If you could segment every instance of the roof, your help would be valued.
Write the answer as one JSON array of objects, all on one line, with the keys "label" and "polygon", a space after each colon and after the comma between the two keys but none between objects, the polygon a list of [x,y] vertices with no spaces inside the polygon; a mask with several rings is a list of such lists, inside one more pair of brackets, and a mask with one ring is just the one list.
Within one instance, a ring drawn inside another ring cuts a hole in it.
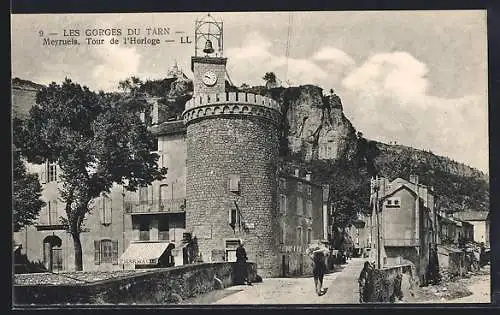
[{"label": "roof", "polygon": [[489,212],[487,211],[465,211],[461,212],[455,212],[452,216],[462,221],[484,221],[488,220],[488,216]]},{"label": "roof", "polygon": [[[389,188],[381,199],[384,199],[392,195],[403,188],[405,188],[410,191],[413,195],[416,195],[416,185],[404,179],[401,178],[397,178],[389,183],[388,184]],[[419,188],[419,192],[421,192],[420,196],[426,198],[426,193],[430,193],[432,192],[428,191],[428,187],[424,185],[420,184],[418,184]]]},{"label": "roof", "polygon": [[151,132],[156,135],[160,136],[162,135],[183,134],[186,132],[186,128],[184,124],[183,120],[177,120],[173,121],[163,122],[157,125],[150,127]]},{"label": "roof", "polygon": [[392,195],[396,192],[404,188],[408,189],[413,195],[417,195],[416,194],[413,188],[409,185],[404,183],[405,184],[399,184],[395,186],[391,187],[391,189],[389,189],[381,199],[384,199],[391,196]]},{"label": "roof", "polygon": [[453,220],[450,218],[443,216],[439,216],[439,219],[444,223],[448,223],[455,224],[456,222],[457,221]]}]

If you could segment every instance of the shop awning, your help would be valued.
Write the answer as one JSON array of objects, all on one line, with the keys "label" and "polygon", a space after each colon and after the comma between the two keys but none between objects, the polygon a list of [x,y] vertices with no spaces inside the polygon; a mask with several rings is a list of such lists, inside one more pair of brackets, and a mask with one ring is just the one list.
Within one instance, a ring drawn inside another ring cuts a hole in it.
[{"label": "shop awning", "polygon": [[172,243],[166,242],[143,242],[141,243],[131,243],[126,250],[122,255],[119,260],[120,264],[151,264],[153,265],[158,263],[158,260],[168,247]]}]

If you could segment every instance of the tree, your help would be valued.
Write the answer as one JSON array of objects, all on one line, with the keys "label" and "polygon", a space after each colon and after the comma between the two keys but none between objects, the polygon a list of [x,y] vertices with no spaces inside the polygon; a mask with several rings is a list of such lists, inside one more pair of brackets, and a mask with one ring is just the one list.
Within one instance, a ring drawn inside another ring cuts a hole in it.
[{"label": "tree", "polygon": [[46,203],[40,199],[42,191],[42,188],[36,174],[29,174],[26,170],[26,168],[17,149],[13,149],[13,198],[12,203],[14,231],[19,231],[24,227],[33,224],[37,218],[41,209]]},{"label": "tree", "polygon": [[148,106],[144,99],[124,94],[100,92],[96,93],[67,79],[60,85],[53,83],[38,92],[35,105],[30,111],[28,118],[23,124],[16,144],[30,163],[41,163],[45,161],[57,162],[62,172],[60,179],[62,183],[60,195],[65,204],[66,219],[64,220],[73,239],[75,254],[75,270],[83,270],[80,235],[84,219],[92,207],[92,201],[103,193],[109,192],[114,183],[121,185],[129,191],[134,191],[164,177],[167,169],[158,167],[157,161],[160,156],[151,152],[154,147],[154,138],[138,115]]},{"label": "tree", "polygon": [[264,81],[266,81],[266,87],[270,88],[271,87],[276,87],[277,82],[277,78],[274,72],[266,72],[266,73],[263,78]]}]

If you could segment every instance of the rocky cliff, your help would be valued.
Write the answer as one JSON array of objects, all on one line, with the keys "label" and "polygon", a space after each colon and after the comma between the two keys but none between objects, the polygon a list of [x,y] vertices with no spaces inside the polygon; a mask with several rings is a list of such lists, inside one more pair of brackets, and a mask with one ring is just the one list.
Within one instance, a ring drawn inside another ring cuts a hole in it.
[{"label": "rocky cliff", "polygon": [[281,105],[283,115],[285,119],[283,126],[283,136],[288,144],[288,148],[290,153],[301,158],[305,161],[321,159],[328,159],[351,158],[357,149],[357,145],[355,130],[349,120],[344,116],[341,101],[336,95],[324,96],[321,88],[311,85],[298,86],[300,87],[282,88],[275,88],[268,91],[267,95],[277,100]]},{"label": "rocky cliff", "polygon": [[27,80],[23,80],[15,77],[12,81],[12,113],[13,117],[21,118],[21,119],[26,117],[31,107],[35,104],[36,100],[36,92],[44,86]]}]

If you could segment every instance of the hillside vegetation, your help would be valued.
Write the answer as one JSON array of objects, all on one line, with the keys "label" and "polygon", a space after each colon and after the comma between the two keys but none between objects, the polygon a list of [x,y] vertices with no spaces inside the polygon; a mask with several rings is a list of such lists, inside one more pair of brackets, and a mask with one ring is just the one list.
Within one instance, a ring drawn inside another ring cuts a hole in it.
[{"label": "hillside vegetation", "polygon": [[[281,127],[281,157],[289,167],[302,166],[312,171],[314,179],[321,183],[330,185],[330,197],[335,207],[336,215],[335,223],[340,227],[350,224],[358,211],[369,212],[370,177],[375,176],[383,176],[392,180],[398,177],[408,179],[410,174],[418,174],[420,183],[434,187],[437,208],[449,212],[468,210],[489,211],[489,189],[488,176],[480,171],[445,157],[438,156],[432,153],[400,145],[389,145],[364,138],[344,115],[341,101],[338,96],[324,96],[321,88],[310,85],[286,88],[268,88],[264,86],[248,87],[233,87],[226,82],[226,91],[237,92],[249,92],[271,97],[279,102],[285,118]],[[122,82],[122,89],[160,98],[159,102],[163,120],[180,119],[185,103],[192,95],[193,83],[188,80],[160,80],[143,82],[137,79]],[[318,148],[321,143],[331,143],[335,149],[329,158],[318,158]],[[37,84],[19,79],[16,83],[35,87]]]}]

